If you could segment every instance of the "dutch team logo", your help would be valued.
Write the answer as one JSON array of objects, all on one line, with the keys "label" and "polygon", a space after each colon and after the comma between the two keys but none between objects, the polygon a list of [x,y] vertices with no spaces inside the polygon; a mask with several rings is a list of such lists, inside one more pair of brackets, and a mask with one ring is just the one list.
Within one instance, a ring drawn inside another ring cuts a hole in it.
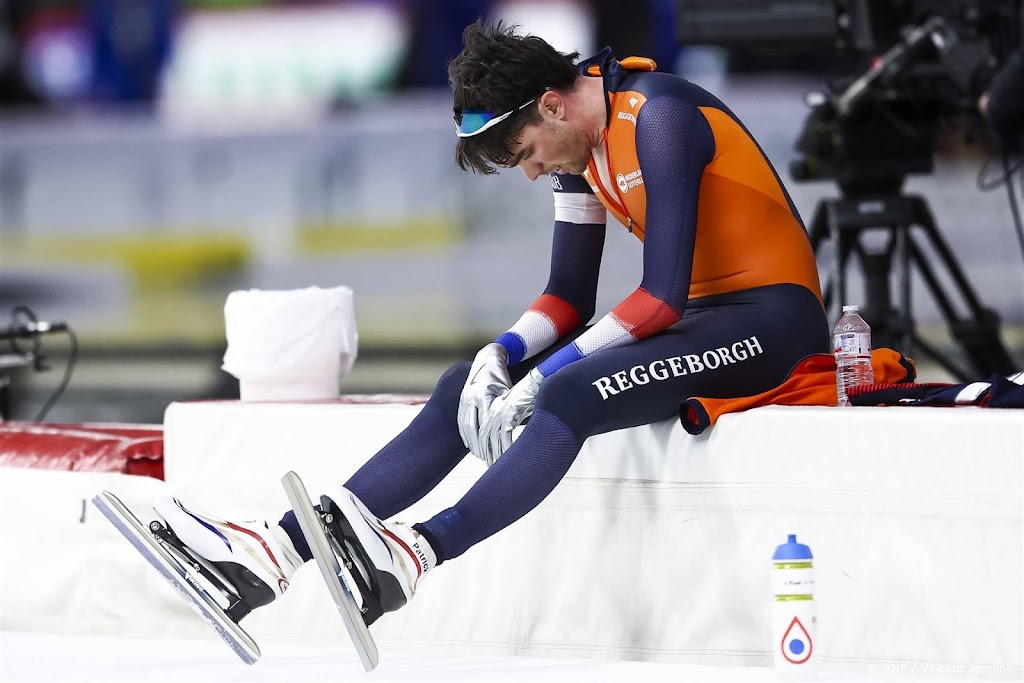
[{"label": "dutch team logo", "polygon": [[787,661],[793,664],[803,664],[810,658],[813,648],[813,643],[810,635],[798,618],[794,617],[784,634],[780,644],[783,656]]}]

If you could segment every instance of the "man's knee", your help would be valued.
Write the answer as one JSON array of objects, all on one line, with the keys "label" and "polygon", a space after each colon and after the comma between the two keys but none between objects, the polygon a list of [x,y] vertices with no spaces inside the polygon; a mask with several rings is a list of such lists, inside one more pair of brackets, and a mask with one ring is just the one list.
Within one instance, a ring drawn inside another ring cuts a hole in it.
[{"label": "man's knee", "polygon": [[457,410],[458,401],[469,374],[471,362],[462,362],[452,366],[441,375],[430,398],[430,402],[435,404],[439,408],[443,410],[448,409]]},{"label": "man's knee", "polygon": [[586,415],[594,406],[596,396],[590,396],[595,391],[589,379],[570,365],[549,376],[542,382],[537,399],[537,407],[561,418],[565,421],[580,422],[578,418]]}]

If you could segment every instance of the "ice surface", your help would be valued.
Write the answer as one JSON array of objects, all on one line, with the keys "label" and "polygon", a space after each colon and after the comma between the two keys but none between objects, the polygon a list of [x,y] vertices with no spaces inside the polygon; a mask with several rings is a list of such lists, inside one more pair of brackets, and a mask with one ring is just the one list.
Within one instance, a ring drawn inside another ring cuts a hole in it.
[{"label": "ice surface", "polygon": [[[373,673],[365,673],[348,643],[339,643],[338,647],[304,647],[271,643],[264,646],[262,659],[253,666],[246,666],[218,640],[203,641],[93,637],[0,631],[0,680],[4,683],[41,682],[246,682],[365,681],[369,683],[465,683],[525,681],[543,683],[597,683],[619,681],[630,683],[704,681],[776,681],[773,669],[762,667],[701,666],[675,663],[553,659],[500,655],[464,657],[443,657],[421,652],[393,651],[381,644],[381,664]],[[903,682],[931,680],[964,681],[963,677],[884,674],[867,671],[822,674],[820,681],[896,681]]]}]

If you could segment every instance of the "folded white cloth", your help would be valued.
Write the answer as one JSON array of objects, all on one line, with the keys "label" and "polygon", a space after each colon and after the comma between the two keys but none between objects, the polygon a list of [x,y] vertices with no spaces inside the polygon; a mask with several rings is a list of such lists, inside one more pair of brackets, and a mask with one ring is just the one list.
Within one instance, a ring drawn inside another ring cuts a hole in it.
[{"label": "folded white cloth", "polygon": [[358,338],[352,289],[340,286],[327,289],[312,287],[296,290],[272,291],[252,289],[230,292],[225,304],[225,328],[228,345],[223,360],[222,369],[239,379],[241,400],[248,401],[320,399],[337,397],[339,390],[339,381],[352,367],[357,356]]}]

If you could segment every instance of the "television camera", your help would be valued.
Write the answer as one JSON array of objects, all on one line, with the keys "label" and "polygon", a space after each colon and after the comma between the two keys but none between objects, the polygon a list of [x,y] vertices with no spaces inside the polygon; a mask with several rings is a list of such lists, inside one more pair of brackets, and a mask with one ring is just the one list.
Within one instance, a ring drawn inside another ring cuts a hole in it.
[{"label": "television camera", "polygon": [[[924,198],[902,194],[907,175],[932,173],[934,153],[943,124],[956,119],[980,129],[976,105],[1004,56],[1020,41],[1018,0],[735,0],[725,6],[717,0],[679,0],[677,34],[681,42],[737,46],[831,42],[837,49],[838,71],[825,79],[826,91],[808,95],[809,112],[795,145],[800,156],[790,164],[790,175],[797,181],[832,180],[839,186],[841,197],[820,200],[807,230],[817,257],[827,241],[832,244],[832,258],[823,281],[823,293],[831,318],[846,299],[846,271],[852,255],[857,257],[865,277],[866,302],[860,307],[872,325],[875,346],[889,346],[908,354],[917,348],[961,380],[1015,371],[1014,365],[1000,339],[998,314],[982,305],[938,227]],[[911,269],[916,270],[931,293],[971,369],[966,370],[918,335],[911,314]],[[944,269],[967,313],[959,313],[938,275]],[[864,236],[881,230],[885,236],[883,248],[871,248]],[[901,307],[894,307],[891,286],[894,265]],[[929,244],[936,260],[931,261],[922,245]]]}]

